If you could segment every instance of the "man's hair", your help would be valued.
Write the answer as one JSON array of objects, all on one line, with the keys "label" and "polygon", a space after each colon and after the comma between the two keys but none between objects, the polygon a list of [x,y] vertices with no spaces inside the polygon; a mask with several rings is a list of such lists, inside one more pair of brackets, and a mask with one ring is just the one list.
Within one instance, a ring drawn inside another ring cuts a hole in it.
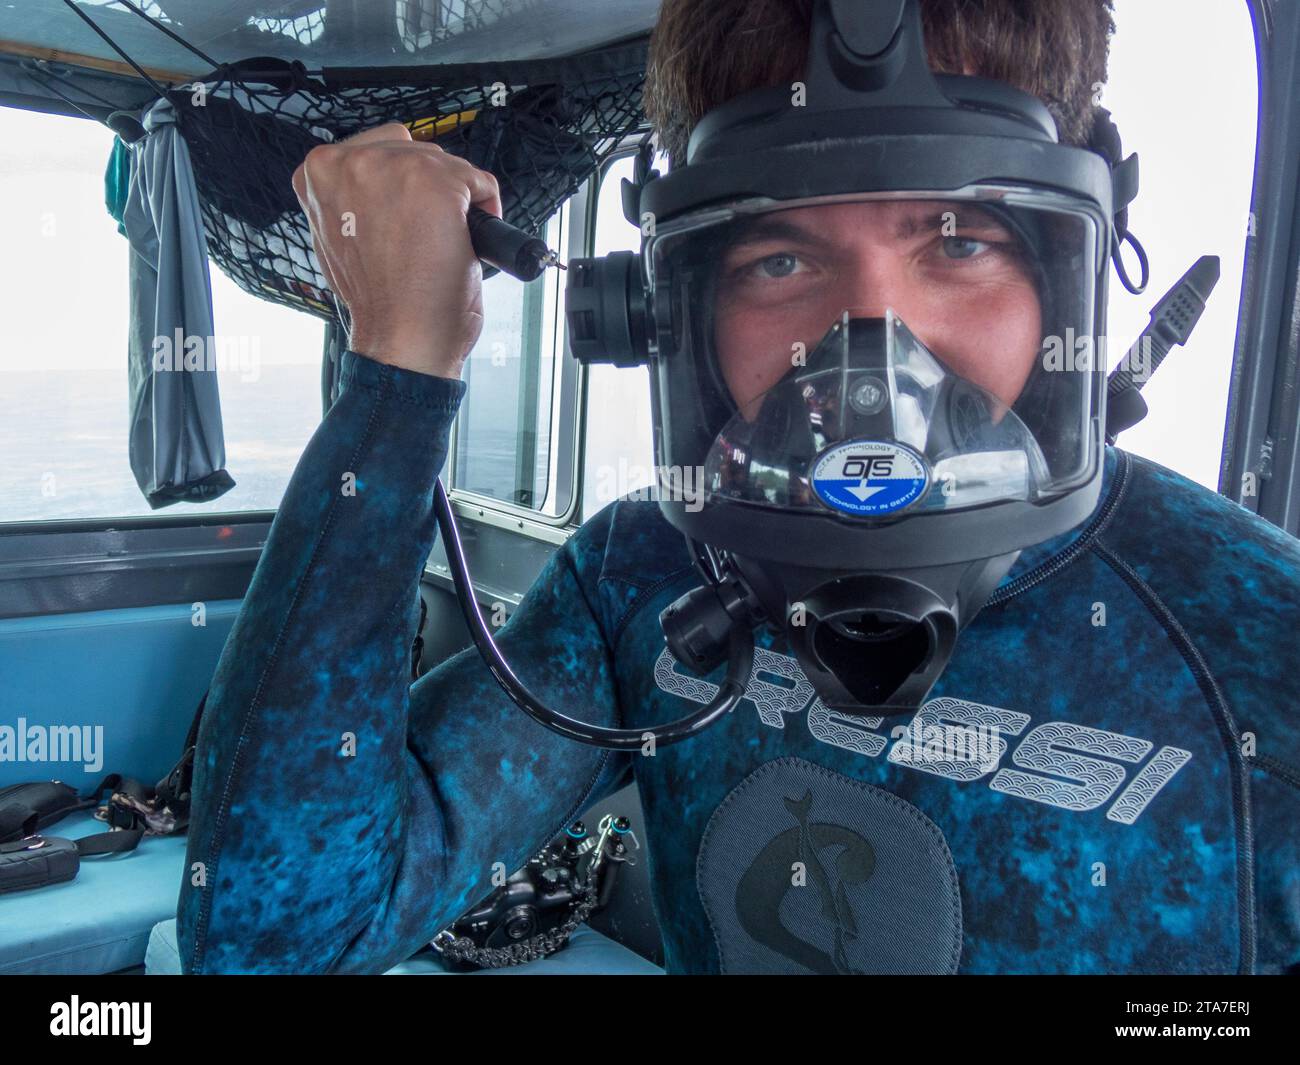
[{"label": "man's hair", "polygon": [[[1112,0],[920,0],[930,67],[938,73],[972,74],[1004,82],[1040,98],[1056,119],[1061,143],[1087,147],[1096,109],[1092,98],[1106,79],[1109,37],[1113,33]],[[673,166],[684,164],[689,133],[705,113],[743,92],[801,81],[805,71],[813,0],[664,0],[651,41],[645,92],[645,109]]]}]

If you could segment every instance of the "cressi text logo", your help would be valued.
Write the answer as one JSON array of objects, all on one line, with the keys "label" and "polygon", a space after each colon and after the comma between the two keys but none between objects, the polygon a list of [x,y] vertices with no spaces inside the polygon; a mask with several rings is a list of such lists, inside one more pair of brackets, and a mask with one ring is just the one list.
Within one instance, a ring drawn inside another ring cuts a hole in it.
[{"label": "cressi text logo", "polygon": [[[908,723],[895,725],[885,734],[885,718],[848,715],[825,707],[794,658],[763,648],[755,648],[754,669],[744,698],[755,706],[762,724],[784,730],[786,718],[803,714],[810,734],[820,742],[872,758],[884,755],[892,764],[961,782],[986,780],[990,790],[1080,813],[1106,807],[1105,818],[1119,824],[1131,825],[1192,757],[1189,751],[1122,734],[1057,720],[1031,726],[1031,715],[947,696],[926,701]],[[654,675],[659,690],[699,703],[708,703],[717,695],[717,685],[680,671],[666,647],[655,662]]]}]

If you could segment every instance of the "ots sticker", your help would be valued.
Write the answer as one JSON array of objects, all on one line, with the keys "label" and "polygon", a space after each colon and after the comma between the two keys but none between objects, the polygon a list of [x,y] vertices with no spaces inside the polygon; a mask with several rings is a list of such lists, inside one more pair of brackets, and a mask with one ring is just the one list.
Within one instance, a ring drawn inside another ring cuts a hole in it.
[{"label": "ots sticker", "polygon": [[910,506],[924,495],[930,479],[928,467],[920,455],[904,445],[885,441],[855,440],[833,446],[816,459],[812,471],[812,486],[821,502],[842,513],[869,516],[889,514]]}]

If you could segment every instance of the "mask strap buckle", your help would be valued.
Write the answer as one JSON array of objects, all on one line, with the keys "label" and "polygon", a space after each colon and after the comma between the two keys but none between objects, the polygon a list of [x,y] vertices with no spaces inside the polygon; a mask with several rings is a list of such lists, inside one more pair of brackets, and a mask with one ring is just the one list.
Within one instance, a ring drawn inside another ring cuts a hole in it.
[{"label": "mask strap buckle", "polygon": [[654,152],[653,133],[647,133],[638,146],[634,166],[634,174],[631,180],[624,178],[621,183],[621,199],[624,218],[639,230],[641,226],[639,207],[642,190],[650,181],[659,177],[659,172],[651,166]]}]

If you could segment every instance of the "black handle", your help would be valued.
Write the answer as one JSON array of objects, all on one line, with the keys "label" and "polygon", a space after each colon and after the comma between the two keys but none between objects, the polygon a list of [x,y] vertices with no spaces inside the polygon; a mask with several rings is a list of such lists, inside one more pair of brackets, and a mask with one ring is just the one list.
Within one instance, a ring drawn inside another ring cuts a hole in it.
[{"label": "black handle", "polygon": [[467,214],[467,221],[473,248],[480,261],[525,282],[531,281],[539,277],[553,256],[545,242],[471,204]]}]

